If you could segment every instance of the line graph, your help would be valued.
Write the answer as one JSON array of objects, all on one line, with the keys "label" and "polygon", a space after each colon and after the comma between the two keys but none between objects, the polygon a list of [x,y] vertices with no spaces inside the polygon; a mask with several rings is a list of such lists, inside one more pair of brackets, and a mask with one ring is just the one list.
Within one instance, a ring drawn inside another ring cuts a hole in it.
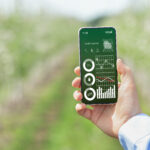
[{"label": "line graph", "polygon": [[106,69],[113,69],[115,67],[114,64],[114,59],[113,55],[97,55],[95,58],[95,62],[96,66],[99,70]]},{"label": "line graph", "polygon": [[[114,82],[116,81],[109,77],[100,77],[96,76],[97,79],[95,79],[99,82],[103,82],[106,81],[110,82]],[[100,79],[102,80],[99,80]]]}]

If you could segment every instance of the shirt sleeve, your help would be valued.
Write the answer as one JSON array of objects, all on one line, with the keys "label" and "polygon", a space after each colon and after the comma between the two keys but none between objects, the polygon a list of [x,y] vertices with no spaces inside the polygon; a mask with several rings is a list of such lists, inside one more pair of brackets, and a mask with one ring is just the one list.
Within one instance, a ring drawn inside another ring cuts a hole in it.
[{"label": "shirt sleeve", "polygon": [[124,150],[150,150],[150,117],[147,115],[142,113],[135,116],[128,120],[125,124],[120,127],[119,132],[119,140],[121,145],[123,146]]}]

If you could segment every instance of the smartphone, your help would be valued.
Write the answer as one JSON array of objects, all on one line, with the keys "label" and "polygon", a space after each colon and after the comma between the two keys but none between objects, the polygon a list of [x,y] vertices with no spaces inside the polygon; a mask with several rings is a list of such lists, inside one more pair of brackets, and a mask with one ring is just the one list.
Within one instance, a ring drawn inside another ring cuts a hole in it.
[{"label": "smartphone", "polygon": [[83,96],[82,101],[83,103],[91,105],[94,104],[110,104],[115,103],[117,102],[118,94],[118,87],[117,70],[117,66],[116,62],[117,58],[116,39],[116,32],[115,28],[111,27],[90,27],[88,28],[80,28],[79,33],[79,42],[80,64],[81,86],[81,91]]}]

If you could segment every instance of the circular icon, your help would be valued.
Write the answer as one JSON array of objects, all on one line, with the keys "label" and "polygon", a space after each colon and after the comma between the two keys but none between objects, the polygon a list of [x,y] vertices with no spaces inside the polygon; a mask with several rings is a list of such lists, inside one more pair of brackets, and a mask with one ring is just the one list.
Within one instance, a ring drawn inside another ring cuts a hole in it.
[{"label": "circular icon", "polygon": [[95,65],[94,61],[90,59],[86,59],[83,63],[83,67],[85,71],[89,72],[93,71],[93,70],[95,66]]},{"label": "circular icon", "polygon": [[84,92],[84,98],[85,96],[86,100],[91,101],[96,97],[96,93],[94,89],[92,88],[87,88]]},{"label": "circular icon", "polygon": [[92,86],[95,82],[95,78],[93,74],[91,73],[87,73],[84,77],[84,83],[88,86]]}]

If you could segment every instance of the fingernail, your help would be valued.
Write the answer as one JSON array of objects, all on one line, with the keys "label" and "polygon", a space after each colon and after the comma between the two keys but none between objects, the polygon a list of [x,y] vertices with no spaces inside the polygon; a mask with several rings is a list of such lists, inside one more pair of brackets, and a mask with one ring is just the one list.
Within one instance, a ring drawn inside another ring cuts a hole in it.
[{"label": "fingernail", "polygon": [[76,98],[79,98],[80,93],[77,91],[76,94]]},{"label": "fingernail", "polygon": [[81,110],[82,108],[81,104],[77,104],[76,107],[77,108],[79,109],[77,110]]},{"label": "fingernail", "polygon": [[75,73],[78,67],[75,67],[74,70]]},{"label": "fingernail", "polygon": [[119,57],[118,60],[118,61],[122,61]]},{"label": "fingernail", "polygon": [[72,86],[74,87],[74,79],[72,82]]},{"label": "fingernail", "polygon": [[77,90],[76,92],[75,90],[74,95],[73,93],[75,100],[77,98],[78,94]]}]

